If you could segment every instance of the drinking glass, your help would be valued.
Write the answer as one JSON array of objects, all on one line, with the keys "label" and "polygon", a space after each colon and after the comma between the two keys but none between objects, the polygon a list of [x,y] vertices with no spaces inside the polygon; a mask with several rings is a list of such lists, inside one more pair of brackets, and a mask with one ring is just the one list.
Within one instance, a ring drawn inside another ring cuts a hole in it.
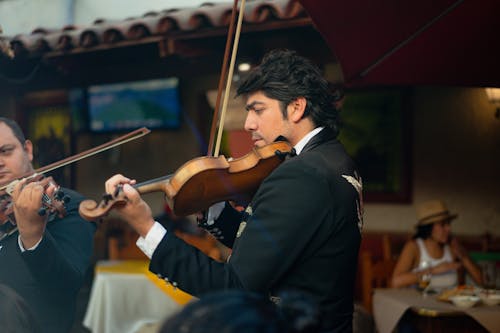
[{"label": "drinking glass", "polygon": [[429,271],[430,266],[431,267],[429,262],[427,261],[423,261],[420,265],[418,269],[421,272],[425,272],[419,275],[418,284],[418,289],[422,292],[424,296],[426,295],[430,285],[432,275]]}]

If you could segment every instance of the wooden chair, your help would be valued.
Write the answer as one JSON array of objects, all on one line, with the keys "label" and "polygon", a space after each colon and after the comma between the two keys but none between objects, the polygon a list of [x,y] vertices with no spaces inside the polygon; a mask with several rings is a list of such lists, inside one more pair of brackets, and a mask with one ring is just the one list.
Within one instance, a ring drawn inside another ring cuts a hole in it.
[{"label": "wooden chair", "polygon": [[139,235],[121,220],[117,219],[108,219],[106,222],[106,236],[107,258],[110,260],[146,260],[149,258],[136,246],[136,242],[139,237]]},{"label": "wooden chair", "polygon": [[500,252],[500,238],[496,237],[487,231],[486,233],[481,236],[481,251],[484,252]]},{"label": "wooden chair", "polygon": [[382,234],[382,239],[383,259],[385,260],[389,260],[393,258],[392,251],[392,246],[390,238],[388,234],[384,234],[383,236]]},{"label": "wooden chair", "polygon": [[[366,251],[362,253],[362,257],[361,270],[362,278],[361,282],[362,286],[362,303],[366,310],[372,313],[372,308],[373,288],[383,288],[390,287],[393,271],[396,263],[396,259],[390,257],[377,260],[373,259],[372,254]],[[384,256],[388,254],[385,252]]]},{"label": "wooden chair", "polygon": [[111,260],[146,260],[149,258],[135,245],[136,241],[139,236],[136,234],[134,235],[128,234],[125,236],[119,237],[108,237],[108,258]]}]

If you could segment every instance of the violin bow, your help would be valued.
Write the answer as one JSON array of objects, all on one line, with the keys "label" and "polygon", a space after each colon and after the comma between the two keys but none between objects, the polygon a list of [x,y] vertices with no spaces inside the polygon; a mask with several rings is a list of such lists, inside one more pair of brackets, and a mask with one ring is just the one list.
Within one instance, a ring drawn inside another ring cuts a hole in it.
[{"label": "violin bow", "polygon": [[[56,169],[78,161],[102,152],[138,138],[150,133],[150,130],[144,127],[143,127],[129,133],[114,139],[103,144],[87,150],[78,154],[74,155],[40,168],[36,169],[34,172],[35,175],[41,173],[52,171]],[[0,187],[0,191],[3,191],[9,188],[9,187],[18,180],[14,180]],[[22,178],[34,175],[30,174],[20,178]]]},{"label": "violin bow", "polygon": [[[207,156],[218,157],[219,153],[225,116],[227,108],[229,93],[233,76],[234,68],[242,22],[244,14],[245,0],[241,1],[238,17],[238,21],[233,45],[232,54],[228,72],[226,78],[226,74],[232,37],[235,31],[235,22],[238,0],[234,0],[233,5],[228,34],[226,42],[223,63],[219,81],[214,112],[212,120],[209,143],[207,150]],[[208,256],[217,261],[225,262],[228,258],[230,254],[230,249],[218,241],[215,237],[205,230],[200,235],[194,236],[188,233],[180,231],[176,232],[176,235],[181,238],[189,244],[197,248]],[[224,81],[226,85],[222,110],[220,112],[220,103]],[[219,125],[217,141],[214,151],[215,134],[217,129],[217,122],[219,119]]]},{"label": "violin bow", "polygon": [[[207,150],[207,155],[217,157],[219,154],[222,135],[229,96],[237,52],[241,30],[242,23],[244,15],[245,4],[246,0],[241,0],[240,6],[238,12],[238,20],[236,29],[236,33],[234,25],[238,0],[234,0],[233,5],[230,25],[226,42],[223,64],[219,83],[211,129],[208,149]],[[225,77],[229,56],[229,52],[233,35],[234,33],[234,39],[229,69],[226,80]],[[224,80],[226,84],[224,95],[224,98],[222,106],[222,110],[220,110],[220,101],[222,93],[222,87],[224,84]],[[215,135],[217,124],[217,120],[219,120],[219,128],[217,132],[217,139],[214,150]]]}]

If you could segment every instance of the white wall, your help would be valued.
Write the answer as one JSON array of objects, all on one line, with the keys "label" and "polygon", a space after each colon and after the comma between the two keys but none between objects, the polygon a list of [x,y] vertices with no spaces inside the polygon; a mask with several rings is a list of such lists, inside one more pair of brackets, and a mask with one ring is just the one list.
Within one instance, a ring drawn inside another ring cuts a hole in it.
[{"label": "white wall", "polygon": [[488,232],[500,236],[500,119],[494,117],[495,107],[487,101],[484,88],[463,88],[425,87],[415,89],[413,100],[413,205],[385,204],[366,204],[365,209],[365,230],[411,231],[415,223],[415,211],[414,206],[426,200],[441,199],[447,203],[451,212],[460,214],[453,224],[453,231],[460,234],[479,235]]}]

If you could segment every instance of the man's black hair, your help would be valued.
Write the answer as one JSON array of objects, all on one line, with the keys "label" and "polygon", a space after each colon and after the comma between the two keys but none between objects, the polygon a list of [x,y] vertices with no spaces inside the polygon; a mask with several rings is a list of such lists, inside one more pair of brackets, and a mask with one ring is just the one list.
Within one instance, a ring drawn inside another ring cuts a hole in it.
[{"label": "man's black hair", "polygon": [[23,132],[19,125],[14,120],[4,117],[0,117],[0,123],[5,123],[12,131],[15,137],[18,139],[22,146],[24,146],[26,140]]},{"label": "man's black hair", "polygon": [[237,91],[237,95],[246,95],[260,91],[268,97],[279,101],[282,112],[285,120],[287,118],[286,107],[292,102],[300,97],[306,98],[307,103],[303,117],[310,117],[315,125],[329,127],[338,135],[338,111],[335,106],[336,99],[327,81],[323,77],[318,67],[313,64],[307,59],[298,55],[296,52],[288,50],[273,50],[265,55],[260,65],[252,70],[240,85]]}]

